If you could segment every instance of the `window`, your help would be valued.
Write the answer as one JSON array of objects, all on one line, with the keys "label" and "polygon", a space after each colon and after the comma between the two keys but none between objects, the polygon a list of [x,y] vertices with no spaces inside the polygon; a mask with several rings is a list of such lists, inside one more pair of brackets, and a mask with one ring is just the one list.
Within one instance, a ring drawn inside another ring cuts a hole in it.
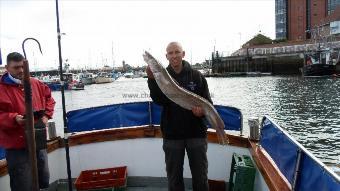
[{"label": "window", "polygon": [[339,7],[340,5],[340,0],[328,0],[328,5],[327,6],[328,12],[327,10],[328,15],[332,13],[338,5]]},{"label": "window", "polygon": [[276,38],[279,39],[283,39],[287,37],[286,31],[287,19],[287,0],[275,0],[275,12],[276,30]]}]

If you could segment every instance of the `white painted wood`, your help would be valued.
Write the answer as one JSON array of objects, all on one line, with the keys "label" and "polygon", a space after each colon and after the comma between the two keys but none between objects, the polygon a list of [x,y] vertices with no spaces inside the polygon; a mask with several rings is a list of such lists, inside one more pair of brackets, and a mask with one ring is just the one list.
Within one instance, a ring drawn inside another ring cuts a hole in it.
[{"label": "white painted wood", "polygon": [[209,179],[222,180],[229,181],[231,164],[232,160],[232,156],[234,152],[240,154],[244,155],[248,155],[250,156],[249,150],[246,148],[237,147],[233,146],[221,146],[223,145],[209,143],[208,146],[208,153],[207,151],[209,165],[208,166],[208,177]]},{"label": "white painted wood", "polygon": [[65,151],[62,147],[62,149],[58,149],[48,154],[48,158],[50,174],[50,183],[52,183],[58,180],[62,177],[67,177],[66,164],[66,158]]},{"label": "white painted wood", "polygon": [[5,175],[7,176],[0,177],[0,191],[11,191],[10,188],[10,182],[9,175]]}]

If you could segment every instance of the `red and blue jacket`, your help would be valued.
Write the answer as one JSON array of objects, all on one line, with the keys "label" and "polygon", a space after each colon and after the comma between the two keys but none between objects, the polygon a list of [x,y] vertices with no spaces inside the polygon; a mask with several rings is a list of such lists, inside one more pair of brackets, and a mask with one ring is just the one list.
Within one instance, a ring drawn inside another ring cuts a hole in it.
[{"label": "red and blue jacket", "polygon": [[[0,80],[0,147],[7,149],[20,149],[26,147],[26,141],[25,137],[24,126],[18,124],[14,118],[18,115],[25,115],[25,103],[24,90],[23,86],[14,82],[9,78],[8,73],[5,73]],[[51,91],[48,86],[36,79],[32,78],[30,79],[32,90],[32,100],[33,110],[36,111],[44,110],[45,114],[48,118],[52,118],[54,110],[55,102],[51,95]]]}]

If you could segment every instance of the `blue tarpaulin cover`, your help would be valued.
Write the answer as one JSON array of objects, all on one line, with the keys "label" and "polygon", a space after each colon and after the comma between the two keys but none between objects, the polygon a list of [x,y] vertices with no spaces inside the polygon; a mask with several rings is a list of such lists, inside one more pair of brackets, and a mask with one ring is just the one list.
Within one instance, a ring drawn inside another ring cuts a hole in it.
[{"label": "blue tarpaulin cover", "polygon": [[[136,103],[129,103],[110,105],[83,109],[71,111],[67,113],[68,123],[68,128],[70,132],[76,132],[96,130],[113,128],[122,127],[150,125],[150,116],[151,114],[151,124],[160,125],[161,107],[157,105],[152,102],[138,102]],[[217,111],[218,111],[225,123],[225,129],[230,130],[240,130],[242,123],[242,119],[241,112],[236,108],[224,106],[216,106]],[[150,107],[151,113],[149,111],[149,103]]]},{"label": "blue tarpaulin cover", "polygon": [[142,102],[140,103],[129,103],[119,104],[89,108],[72,111],[67,113],[68,123],[68,128],[70,132],[76,132],[97,130],[122,127],[139,126],[145,125],[149,124],[150,119],[149,116],[149,102]]},{"label": "blue tarpaulin cover", "polygon": [[227,130],[237,130],[235,131],[241,130],[241,128],[243,121],[242,114],[240,110],[236,108],[227,106],[216,105],[215,107],[220,116],[224,122],[226,131]]},{"label": "blue tarpaulin cover", "polygon": [[323,163],[315,161],[319,159],[312,158],[310,153],[304,148],[300,144],[296,144],[292,139],[283,132],[283,130],[274,123],[267,117],[265,117],[262,125],[261,134],[261,138],[260,142],[261,146],[265,149],[277,165],[280,170],[292,185],[295,171],[295,167],[297,162],[298,150],[301,149],[301,159],[299,167],[299,173],[297,177],[297,181],[296,190],[301,191],[321,190],[334,191],[340,191],[340,183],[334,175],[334,176],[328,171],[323,168]]},{"label": "blue tarpaulin cover", "polygon": [[297,185],[297,190],[302,191],[317,190],[338,191],[340,190],[340,182],[327,171],[311,157],[305,153],[303,152],[301,159],[301,164],[299,169],[301,172],[299,175]]},{"label": "blue tarpaulin cover", "polygon": [[151,112],[152,118],[152,124],[160,124],[161,115],[162,107],[152,102],[152,110],[151,108],[152,114]]},{"label": "blue tarpaulin cover", "polygon": [[278,167],[285,176],[292,185],[293,182],[295,167],[297,160],[297,155],[298,147],[283,133],[277,128],[275,126],[270,120],[266,118],[263,123],[261,131],[261,138],[260,143],[263,148],[267,151],[274,161]]},{"label": "blue tarpaulin cover", "polygon": [[5,150],[2,148],[0,148],[0,160],[5,158]]}]

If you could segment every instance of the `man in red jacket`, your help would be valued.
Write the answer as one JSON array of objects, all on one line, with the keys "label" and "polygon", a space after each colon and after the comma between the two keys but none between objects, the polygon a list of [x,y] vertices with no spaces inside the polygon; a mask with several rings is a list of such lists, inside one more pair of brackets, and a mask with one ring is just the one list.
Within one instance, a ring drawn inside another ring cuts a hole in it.
[{"label": "man in red jacket", "polygon": [[[6,157],[10,179],[11,191],[32,191],[32,185],[31,166],[29,162],[28,151],[26,145],[24,123],[25,125],[24,113],[25,115],[25,108],[24,91],[22,82],[23,76],[23,64],[24,58],[20,53],[14,52],[7,55],[6,73],[0,78],[0,146],[6,150]],[[48,87],[38,80],[31,78],[32,96],[33,111],[44,111],[41,116],[35,119],[35,122],[40,121],[46,126],[48,121],[52,117],[54,110],[55,102],[51,95],[51,91]],[[47,155],[46,149],[36,150],[39,179],[39,185],[41,189],[49,187],[49,173]]]}]

